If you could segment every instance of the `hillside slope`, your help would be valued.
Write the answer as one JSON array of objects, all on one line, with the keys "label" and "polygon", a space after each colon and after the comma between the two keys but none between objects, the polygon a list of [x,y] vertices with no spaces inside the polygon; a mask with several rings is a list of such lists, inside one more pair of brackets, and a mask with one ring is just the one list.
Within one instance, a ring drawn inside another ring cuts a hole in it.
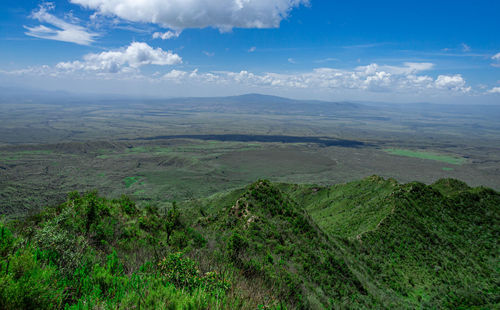
[{"label": "hillside slope", "polygon": [[402,305],[411,308],[423,306],[431,308],[436,307],[454,308],[459,307],[497,307],[500,301],[498,262],[499,256],[498,242],[500,235],[500,194],[486,188],[471,188],[458,180],[444,179],[429,186],[421,183],[398,184],[393,180],[385,180],[374,176],[360,181],[323,188],[311,186],[282,186],[299,200],[322,229],[345,243],[345,256],[351,268],[371,293],[381,296],[380,301],[387,306]]},{"label": "hillside slope", "polygon": [[234,266],[245,282],[252,283],[256,282],[265,285],[276,301],[284,302],[294,308],[307,308],[318,309],[339,306],[354,308],[367,307],[375,302],[367,293],[361,283],[349,269],[343,258],[342,251],[314,222],[307,214],[304,209],[272,183],[262,180],[251,185],[242,192],[238,191],[227,196],[220,196],[201,207],[213,210],[212,215],[199,220],[204,235],[219,245],[218,250],[226,253],[224,263]]},{"label": "hillside slope", "polygon": [[258,308],[291,309],[355,308],[360,309],[387,308],[409,309],[422,308],[497,308],[500,304],[499,277],[500,194],[487,188],[472,188],[457,180],[441,180],[429,186],[419,183],[402,184],[374,176],[359,181],[328,187],[282,184],[261,180],[243,188],[202,199],[186,201],[164,208],[152,206],[139,210],[129,198],[109,200],[92,193],[69,195],[67,202],[20,221],[0,223],[0,309],[84,308],[97,309],[129,308],[210,309]]}]

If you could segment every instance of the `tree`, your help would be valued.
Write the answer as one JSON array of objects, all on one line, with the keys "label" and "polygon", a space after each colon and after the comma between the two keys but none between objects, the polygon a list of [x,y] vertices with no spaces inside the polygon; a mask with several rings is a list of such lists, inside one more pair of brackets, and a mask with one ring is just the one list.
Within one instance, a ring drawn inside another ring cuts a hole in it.
[{"label": "tree", "polygon": [[172,208],[167,212],[165,223],[165,228],[167,235],[167,243],[169,243],[170,237],[175,229],[181,226],[180,219],[180,212],[178,211],[176,202],[174,200]]}]

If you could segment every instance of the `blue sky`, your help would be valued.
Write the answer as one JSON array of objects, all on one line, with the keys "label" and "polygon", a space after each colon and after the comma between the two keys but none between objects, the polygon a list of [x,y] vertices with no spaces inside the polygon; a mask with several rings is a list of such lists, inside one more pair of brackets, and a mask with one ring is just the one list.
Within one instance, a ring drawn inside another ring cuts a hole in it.
[{"label": "blue sky", "polygon": [[417,101],[470,103],[500,103],[500,2],[491,0],[461,1],[382,1],[272,0],[153,0],[145,1],[123,0],[73,0],[46,2],[2,0],[0,4],[0,82],[5,86],[11,86],[88,93],[108,93],[150,96],[203,96],[226,95],[255,92],[293,97],[333,100],[368,100],[404,102]]}]

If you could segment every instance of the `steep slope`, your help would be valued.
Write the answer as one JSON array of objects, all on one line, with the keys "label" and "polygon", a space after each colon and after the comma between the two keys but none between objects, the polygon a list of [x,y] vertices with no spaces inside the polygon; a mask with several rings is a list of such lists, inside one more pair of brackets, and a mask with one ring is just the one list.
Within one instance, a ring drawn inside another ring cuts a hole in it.
[{"label": "steep slope", "polygon": [[362,234],[357,241],[351,242],[353,246],[352,254],[365,264],[373,277],[383,286],[395,292],[395,296],[413,304],[428,307],[440,306],[449,308],[466,307],[493,307],[500,302],[498,263],[498,242],[500,235],[500,195],[491,190],[482,188],[454,191],[445,196],[438,190],[420,183],[409,183],[392,194],[392,211],[375,229]]},{"label": "steep slope", "polygon": [[226,263],[233,265],[247,282],[257,281],[265,285],[275,301],[270,304],[283,303],[295,308],[321,309],[341,306],[355,308],[366,307],[374,302],[366,295],[366,291],[345,263],[341,251],[317,226],[300,206],[269,181],[258,181],[250,186],[235,198],[235,194],[229,200],[224,196],[209,202],[204,207],[218,210],[213,215],[199,220],[205,228],[204,233],[208,240],[213,237],[221,252],[226,254]]},{"label": "steep slope", "polygon": [[377,224],[390,213],[392,207],[388,198],[400,185],[393,179],[385,180],[377,176],[372,176],[362,180],[326,187],[281,184],[280,187],[303,207],[323,230],[331,235],[341,237],[352,238],[362,233],[376,228]]},{"label": "steep slope", "polygon": [[496,307],[500,301],[498,262],[499,252],[498,242],[500,235],[500,195],[492,190],[484,188],[470,188],[465,183],[455,180],[441,180],[430,186],[419,183],[400,185],[391,180],[384,180],[378,177],[371,177],[364,180],[327,188],[307,186],[283,186],[300,200],[321,228],[329,233],[333,240],[342,240],[346,245],[344,255],[350,267],[370,293],[386,306],[444,308],[469,307]]}]

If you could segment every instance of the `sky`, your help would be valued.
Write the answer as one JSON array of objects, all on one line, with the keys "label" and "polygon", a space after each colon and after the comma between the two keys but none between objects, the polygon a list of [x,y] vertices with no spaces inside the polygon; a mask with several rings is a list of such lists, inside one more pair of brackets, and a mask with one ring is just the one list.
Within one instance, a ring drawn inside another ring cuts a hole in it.
[{"label": "sky", "polygon": [[303,99],[318,99],[334,101],[365,101],[500,104],[500,0],[435,0],[431,1],[371,0],[140,0],[65,0],[48,2],[27,0],[1,0],[0,5],[0,86],[91,94],[112,94],[149,97],[217,96],[259,93]]}]

